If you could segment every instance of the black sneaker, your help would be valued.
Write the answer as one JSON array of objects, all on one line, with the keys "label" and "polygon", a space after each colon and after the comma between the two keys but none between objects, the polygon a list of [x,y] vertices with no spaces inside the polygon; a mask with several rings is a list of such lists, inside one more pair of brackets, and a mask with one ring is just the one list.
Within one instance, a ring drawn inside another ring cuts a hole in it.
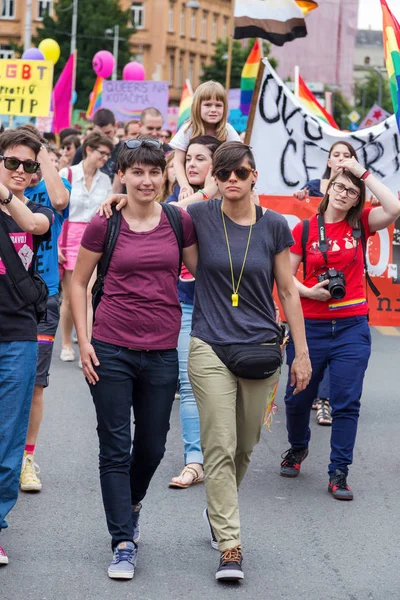
[{"label": "black sneaker", "polygon": [[280,456],[284,459],[281,464],[280,475],[284,477],[297,477],[300,472],[301,464],[308,455],[308,448],[305,448],[298,450],[291,448],[284,453]]},{"label": "black sneaker", "polygon": [[140,511],[142,507],[142,506],[141,502],[137,505],[133,505],[132,508],[132,512],[133,534],[133,542],[137,543],[139,541],[140,537],[140,527],[139,523]]},{"label": "black sneaker", "polygon": [[208,527],[211,541],[211,547],[216,550],[218,550],[218,542],[215,535],[210,521],[208,515],[208,510],[206,507],[203,512],[203,517]]},{"label": "black sneaker", "polygon": [[353,493],[351,489],[347,483],[347,475],[343,472],[341,470],[337,469],[334,474],[330,476],[328,491],[332,494],[335,499],[349,501],[353,500]]},{"label": "black sneaker", "polygon": [[217,580],[230,581],[240,580],[244,579],[244,574],[242,568],[242,551],[240,545],[235,547],[221,552],[220,564],[215,576]]}]

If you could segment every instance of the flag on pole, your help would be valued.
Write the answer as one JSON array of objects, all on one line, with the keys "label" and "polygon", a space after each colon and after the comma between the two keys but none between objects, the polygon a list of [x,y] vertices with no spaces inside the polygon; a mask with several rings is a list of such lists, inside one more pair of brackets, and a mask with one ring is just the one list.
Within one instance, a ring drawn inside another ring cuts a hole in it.
[{"label": "flag on pole", "polygon": [[190,118],[192,102],[193,102],[193,92],[191,84],[189,80],[186,80],[183,88],[180,103],[178,117],[177,129],[179,130],[183,123]]},{"label": "flag on pole", "polygon": [[241,78],[241,86],[240,109],[243,115],[249,115],[251,103],[257,77],[259,66],[261,59],[261,52],[259,40],[257,39],[247,59],[242,71]]},{"label": "flag on pole", "polygon": [[280,46],[287,42],[307,35],[307,31],[302,8],[297,4],[295,0],[236,0],[234,10],[234,38],[239,39],[255,37],[265,39],[274,44]]},{"label": "flag on pole", "polygon": [[311,91],[307,86],[301,76],[299,76],[299,98],[309,111],[316,116],[336,129],[340,129],[339,127],[331,115],[325,110]]},{"label": "flag on pole", "polygon": [[90,98],[88,108],[86,114],[87,119],[92,119],[94,114],[101,106],[102,100],[103,78],[98,76],[96,79],[94,86],[89,98]]},{"label": "flag on pole", "polygon": [[386,0],[381,0],[381,5],[383,13],[383,41],[385,56],[386,66],[388,74],[393,107],[399,131],[400,131],[400,25],[388,7]]},{"label": "flag on pole", "polygon": [[52,96],[54,116],[53,117],[53,131],[57,134],[63,129],[71,126],[72,108],[72,96],[74,87],[75,53],[72,52],[54,87]]}]

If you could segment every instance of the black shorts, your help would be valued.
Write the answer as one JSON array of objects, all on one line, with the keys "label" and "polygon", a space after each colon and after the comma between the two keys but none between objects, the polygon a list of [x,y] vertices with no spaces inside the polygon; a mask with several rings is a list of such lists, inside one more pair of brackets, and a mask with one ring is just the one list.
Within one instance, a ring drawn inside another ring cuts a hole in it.
[{"label": "black shorts", "polygon": [[52,356],[54,341],[59,321],[60,313],[60,305],[59,294],[48,297],[47,306],[47,315],[46,319],[38,324],[38,356],[36,378],[35,385],[47,387],[49,383],[49,373]]}]

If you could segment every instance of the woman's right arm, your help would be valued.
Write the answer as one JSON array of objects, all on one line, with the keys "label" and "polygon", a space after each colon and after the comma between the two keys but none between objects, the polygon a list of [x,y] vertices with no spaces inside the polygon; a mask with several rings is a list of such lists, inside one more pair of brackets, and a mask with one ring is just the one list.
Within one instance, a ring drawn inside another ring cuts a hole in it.
[{"label": "woman's right arm", "polygon": [[73,272],[71,283],[71,307],[77,335],[78,339],[83,371],[85,376],[89,382],[94,385],[99,379],[93,365],[98,366],[99,362],[96,355],[93,347],[88,338],[87,307],[87,290],[90,279],[94,271],[96,266],[101,259],[102,253],[96,253],[86,249],[81,246],[79,250],[78,256],[75,268]]},{"label": "woman's right arm", "polygon": [[317,284],[310,288],[309,288],[297,279],[296,275],[302,259],[300,255],[290,252],[290,259],[294,281],[300,296],[320,301],[324,301],[328,300],[331,296],[326,287],[329,283],[329,279],[322,282],[318,282]]}]

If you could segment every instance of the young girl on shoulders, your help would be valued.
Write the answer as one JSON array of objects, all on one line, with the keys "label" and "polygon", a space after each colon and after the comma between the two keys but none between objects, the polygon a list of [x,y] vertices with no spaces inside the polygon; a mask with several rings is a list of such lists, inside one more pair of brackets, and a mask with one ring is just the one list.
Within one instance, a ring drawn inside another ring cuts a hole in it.
[{"label": "young girl on shoulders", "polygon": [[228,112],[228,99],[226,91],[220,83],[213,81],[209,81],[200,85],[196,90],[194,95],[190,118],[187,123],[183,125],[170,142],[175,151],[174,166],[177,181],[180,187],[180,201],[194,193],[187,179],[185,169],[186,151],[192,138],[206,135],[215,137],[222,142],[227,141],[240,141],[239,136],[231,125],[227,122]]}]

